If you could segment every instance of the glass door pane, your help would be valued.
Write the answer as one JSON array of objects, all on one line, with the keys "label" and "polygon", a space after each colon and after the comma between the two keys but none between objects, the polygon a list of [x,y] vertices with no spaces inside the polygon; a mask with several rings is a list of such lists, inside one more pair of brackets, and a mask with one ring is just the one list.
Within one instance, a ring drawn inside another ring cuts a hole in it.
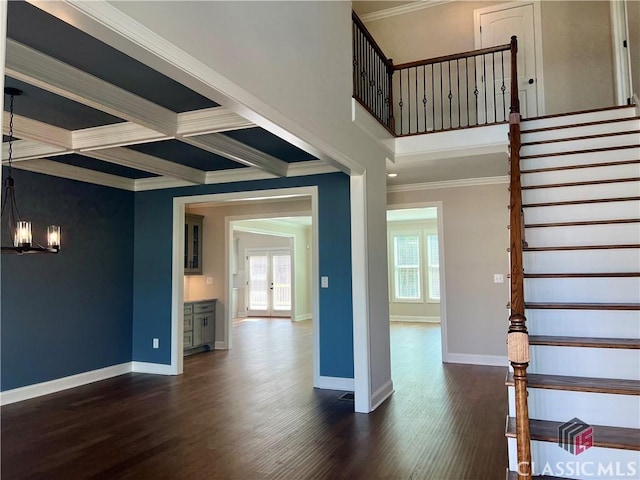
[{"label": "glass door pane", "polygon": [[268,311],[268,257],[266,254],[254,255],[253,254],[248,256],[249,268],[249,310],[255,310]]},{"label": "glass door pane", "polygon": [[288,254],[273,254],[272,259],[272,279],[273,310],[291,310],[291,256]]}]

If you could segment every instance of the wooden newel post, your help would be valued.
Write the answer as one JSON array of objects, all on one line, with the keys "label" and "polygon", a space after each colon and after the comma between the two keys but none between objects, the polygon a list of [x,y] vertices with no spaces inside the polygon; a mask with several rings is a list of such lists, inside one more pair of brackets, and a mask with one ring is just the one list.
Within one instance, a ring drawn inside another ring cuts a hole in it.
[{"label": "wooden newel post", "polygon": [[528,480],[532,478],[530,434],[527,393],[527,369],[529,362],[529,339],[526,324],[524,294],[524,278],[523,259],[524,231],[520,173],[520,118],[517,75],[517,39],[514,35],[511,39],[511,104],[509,122],[510,154],[510,252],[511,274],[511,313],[507,339],[509,360],[514,372],[516,415],[517,466],[518,480]]},{"label": "wooden newel post", "polygon": [[395,132],[394,103],[393,105],[393,80],[394,68],[392,59],[388,59],[386,66],[387,70],[388,82],[388,95],[389,121],[388,128],[393,132]]}]

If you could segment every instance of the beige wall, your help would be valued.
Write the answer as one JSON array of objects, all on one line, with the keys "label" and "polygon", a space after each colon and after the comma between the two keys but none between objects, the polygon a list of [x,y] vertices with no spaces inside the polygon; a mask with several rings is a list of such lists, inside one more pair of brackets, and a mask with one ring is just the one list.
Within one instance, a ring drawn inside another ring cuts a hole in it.
[{"label": "beige wall", "polygon": [[629,49],[631,60],[631,68],[633,85],[632,86],[633,93],[640,98],[640,2],[636,0],[627,2],[627,11],[629,34]]},{"label": "beige wall", "polygon": [[508,301],[508,283],[493,284],[493,273],[508,274],[508,232],[506,227],[508,223],[508,193],[506,184],[388,193],[388,205],[411,204],[439,201],[443,203],[443,222],[444,260],[446,321],[448,337],[448,354],[500,356],[506,357],[506,335],[508,312],[505,307]]},{"label": "beige wall", "polygon": [[[218,298],[216,313],[216,338],[223,339],[226,327],[224,315],[226,306],[231,309],[231,305],[227,306],[224,299],[225,289],[225,217],[234,217],[252,215],[260,216],[267,215],[279,216],[297,212],[308,214],[311,210],[310,200],[297,200],[299,201],[275,202],[264,202],[257,204],[253,204],[206,207],[189,207],[187,211],[204,216],[203,235],[203,274],[185,277],[185,295],[190,301],[209,298]],[[212,277],[213,283],[209,285],[206,284],[206,277]]]},{"label": "beige wall", "polygon": [[[613,61],[609,5],[607,1],[542,1],[541,5],[545,109],[545,115],[614,105]],[[456,1],[410,13],[368,22],[367,27],[388,57],[392,58],[396,64],[467,51],[475,49],[474,30],[474,10],[505,2],[490,1]]]}]

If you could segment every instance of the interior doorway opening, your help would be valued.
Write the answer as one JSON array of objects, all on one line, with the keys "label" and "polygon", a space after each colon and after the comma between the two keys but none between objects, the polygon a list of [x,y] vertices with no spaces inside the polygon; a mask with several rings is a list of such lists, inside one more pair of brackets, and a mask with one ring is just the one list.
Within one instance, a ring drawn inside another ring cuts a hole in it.
[{"label": "interior doorway opening", "polygon": [[[437,329],[441,348],[437,355],[445,361],[447,352],[446,307],[444,285],[444,250],[442,219],[442,204],[438,202],[423,205],[397,206],[387,210],[389,309],[391,328],[403,324],[420,324],[434,333]],[[392,369],[394,361],[394,356],[392,351]]]}]

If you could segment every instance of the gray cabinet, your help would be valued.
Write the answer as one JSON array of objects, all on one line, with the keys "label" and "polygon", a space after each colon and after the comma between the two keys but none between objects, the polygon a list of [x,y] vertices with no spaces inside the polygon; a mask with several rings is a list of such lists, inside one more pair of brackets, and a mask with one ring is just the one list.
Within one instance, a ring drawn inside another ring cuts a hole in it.
[{"label": "gray cabinet", "polygon": [[183,344],[185,354],[194,353],[198,351],[214,349],[215,339],[215,313],[216,299],[193,302],[184,302],[184,331]]},{"label": "gray cabinet", "polygon": [[202,275],[202,255],[203,233],[203,216],[191,214],[185,214],[185,232],[184,255],[184,275]]}]

